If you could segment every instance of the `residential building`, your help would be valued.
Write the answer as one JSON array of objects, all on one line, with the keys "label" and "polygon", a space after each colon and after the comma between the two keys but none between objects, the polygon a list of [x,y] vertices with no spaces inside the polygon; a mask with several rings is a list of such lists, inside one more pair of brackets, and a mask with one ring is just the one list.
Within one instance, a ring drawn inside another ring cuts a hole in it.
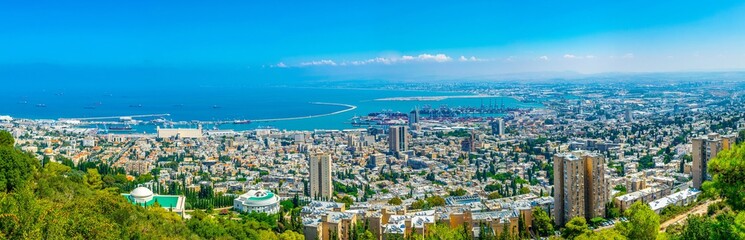
[{"label": "residential building", "polygon": [[605,205],[608,201],[608,184],[605,175],[605,163],[604,156],[581,151],[568,153],[554,155],[554,196],[555,206],[554,211],[555,221],[557,225],[563,225],[572,218],[578,216],[582,216],[588,219],[603,216],[605,211]]},{"label": "residential building", "polygon": [[408,140],[406,135],[409,127],[403,126],[391,126],[389,129],[388,137],[389,149],[390,153],[394,154],[400,151],[408,151]]},{"label": "residential building", "polygon": [[737,134],[726,135],[722,136],[716,133],[711,133],[706,136],[692,139],[692,150],[691,154],[692,158],[692,162],[693,188],[701,189],[702,183],[707,180],[711,180],[711,176],[708,174],[707,169],[708,161],[717,156],[720,151],[729,149],[731,145],[735,144]]},{"label": "residential building", "polygon": [[333,188],[331,171],[332,165],[331,157],[329,154],[319,153],[315,153],[310,155],[310,178],[311,198],[316,199],[331,199],[333,192]]}]

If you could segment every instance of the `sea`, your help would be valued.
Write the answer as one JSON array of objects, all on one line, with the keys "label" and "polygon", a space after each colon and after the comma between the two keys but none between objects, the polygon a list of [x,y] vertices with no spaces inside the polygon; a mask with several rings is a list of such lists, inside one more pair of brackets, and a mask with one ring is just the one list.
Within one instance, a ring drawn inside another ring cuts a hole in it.
[{"label": "sea", "polygon": [[[454,92],[335,88],[284,87],[195,87],[129,89],[99,91],[89,88],[78,90],[73,89],[63,90],[29,89],[22,91],[12,91],[0,95],[0,115],[7,115],[14,118],[35,119],[51,119],[124,116],[158,114],[170,114],[164,119],[172,121],[224,121],[269,119],[299,117],[332,113],[349,108],[345,106],[312,104],[315,102],[336,103],[357,106],[354,110],[332,115],[312,118],[282,121],[262,122],[253,122],[249,124],[224,124],[216,126],[202,126],[206,129],[224,129],[245,130],[259,128],[274,128],[290,130],[345,129],[358,128],[351,125],[351,119],[357,116],[364,116],[373,112],[389,111],[408,112],[415,108],[448,106],[452,107],[463,106],[477,107],[492,104],[502,104],[506,107],[535,108],[543,107],[538,103],[526,103],[507,97],[450,98],[433,100],[381,101],[377,99],[404,97],[457,96],[469,95],[468,93]],[[134,125],[134,132],[155,132],[155,125]],[[134,118],[145,121],[155,119],[154,117]]]}]

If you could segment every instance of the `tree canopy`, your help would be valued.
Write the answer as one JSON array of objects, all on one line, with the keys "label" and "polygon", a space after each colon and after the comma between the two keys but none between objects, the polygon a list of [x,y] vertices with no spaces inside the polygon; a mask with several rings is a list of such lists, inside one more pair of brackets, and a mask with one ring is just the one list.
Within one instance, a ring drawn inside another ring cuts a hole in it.
[{"label": "tree canopy", "polygon": [[267,239],[298,240],[303,238],[296,227],[291,230],[277,230],[277,215],[267,216],[246,216],[235,221],[231,215],[223,216],[215,216],[196,211],[192,213],[192,218],[186,221],[176,214],[158,206],[143,207],[132,204],[119,194],[120,190],[115,187],[119,177],[114,173],[103,177],[95,167],[82,170],[51,162],[40,168],[36,159],[9,146],[0,146],[0,220],[0,239]]},{"label": "tree canopy", "polygon": [[652,240],[657,239],[657,235],[660,227],[660,218],[647,204],[637,201],[628,208],[625,213],[628,217],[628,222],[623,222],[617,227],[619,231],[630,239],[641,240]]},{"label": "tree canopy", "polygon": [[745,144],[739,144],[729,150],[721,151],[716,158],[709,161],[708,166],[708,170],[712,177],[712,181],[705,184],[704,189],[708,192],[721,197],[731,206],[733,210],[740,211],[745,210]]},{"label": "tree canopy", "polygon": [[[39,162],[35,158],[12,147],[12,145],[7,145],[7,140],[0,140],[6,143],[5,145],[0,145],[0,192],[9,192],[21,187],[31,178],[32,174],[39,166]],[[0,130],[0,135],[3,133],[8,133]]]},{"label": "tree canopy", "polygon": [[5,131],[0,131],[0,147],[6,146],[10,147],[14,146],[14,138],[9,132]]},{"label": "tree canopy", "polygon": [[567,239],[573,239],[578,236],[590,232],[589,228],[586,221],[584,217],[578,216],[573,218],[568,222],[567,222],[563,231],[562,232],[562,237],[566,238]]},{"label": "tree canopy", "polygon": [[538,235],[543,236],[547,236],[553,233],[554,229],[553,228],[553,224],[550,217],[548,213],[546,213],[543,209],[539,207],[535,207],[533,210],[533,225]]}]

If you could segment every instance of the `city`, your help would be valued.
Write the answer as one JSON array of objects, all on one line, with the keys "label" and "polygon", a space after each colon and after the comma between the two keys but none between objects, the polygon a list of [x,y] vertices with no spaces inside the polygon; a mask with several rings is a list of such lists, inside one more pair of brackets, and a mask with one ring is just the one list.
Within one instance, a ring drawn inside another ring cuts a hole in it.
[{"label": "city", "polygon": [[365,240],[745,240],[745,22],[745,1],[585,1],[332,1],[39,1],[0,1],[0,239]]},{"label": "city", "polygon": [[291,131],[267,128],[242,131],[193,128],[159,128],[152,134],[101,132],[81,122],[17,119],[2,116],[0,127],[15,138],[15,148],[33,154],[42,166],[56,162],[74,169],[104,171],[103,186],[117,187],[130,202],[149,206],[155,203],[188,219],[196,211],[207,211],[217,215],[248,212],[271,214],[290,219],[299,218],[297,232],[307,239],[356,239],[355,227],[364,225],[375,239],[395,239],[426,235],[441,225],[454,229],[462,228],[475,239],[481,235],[528,237],[567,235],[566,225],[578,217],[593,230],[609,229],[627,220],[625,212],[638,202],[648,206],[665,226],[683,223],[687,212],[715,202],[702,194],[702,182],[712,179],[706,169],[707,163],[721,151],[730,149],[745,138],[745,122],[742,90],[731,92],[724,88],[743,89],[741,81],[653,85],[625,83],[627,88],[582,84],[573,88],[566,85],[473,89],[466,92],[496,94],[511,93],[511,97],[542,100],[545,108],[511,111],[499,117],[469,117],[469,121],[428,119],[416,109],[404,115],[404,124],[386,124],[341,130]]}]

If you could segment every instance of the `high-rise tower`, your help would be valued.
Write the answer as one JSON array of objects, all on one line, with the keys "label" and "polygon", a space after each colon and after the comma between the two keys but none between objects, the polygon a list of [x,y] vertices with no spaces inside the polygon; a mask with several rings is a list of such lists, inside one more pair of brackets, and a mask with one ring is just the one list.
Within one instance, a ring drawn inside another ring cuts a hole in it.
[{"label": "high-rise tower", "polygon": [[329,154],[319,153],[314,153],[310,155],[310,159],[309,163],[310,167],[310,178],[311,198],[316,199],[331,199],[333,194],[332,173],[331,174],[332,163],[331,158]]}]

